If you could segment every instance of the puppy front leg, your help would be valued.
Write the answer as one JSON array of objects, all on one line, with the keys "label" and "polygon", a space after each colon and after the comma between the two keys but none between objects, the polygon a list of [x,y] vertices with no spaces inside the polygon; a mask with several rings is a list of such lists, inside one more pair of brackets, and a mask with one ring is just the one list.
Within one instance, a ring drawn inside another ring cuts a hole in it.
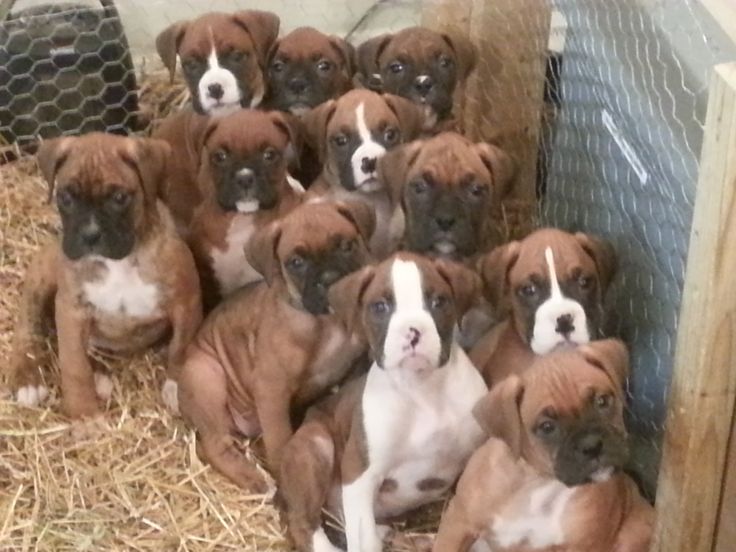
[{"label": "puppy front leg", "polygon": [[56,311],[55,315],[59,347],[59,363],[61,376],[62,406],[66,414],[72,418],[77,418],[93,416],[99,413],[93,370],[87,355],[87,345],[89,337],[91,321],[85,312],[65,298],[65,294],[59,293],[56,297],[55,307]]},{"label": "puppy front leg", "polygon": [[291,393],[285,384],[270,379],[266,381],[259,381],[255,390],[256,407],[262,430],[262,436],[265,447],[268,466],[275,478],[279,472],[281,454],[285,446],[294,433],[290,417]]},{"label": "puppy front leg", "polygon": [[382,552],[382,543],[375,520],[374,505],[377,476],[368,468],[360,476],[351,482],[342,486],[342,494],[344,518],[348,552]]},{"label": "puppy front leg", "polygon": [[442,516],[433,548],[433,552],[468,552],[476,541],[477,536],[469,525],[469,516],[458,503],[456,496],[450,502],[449,506]]}]

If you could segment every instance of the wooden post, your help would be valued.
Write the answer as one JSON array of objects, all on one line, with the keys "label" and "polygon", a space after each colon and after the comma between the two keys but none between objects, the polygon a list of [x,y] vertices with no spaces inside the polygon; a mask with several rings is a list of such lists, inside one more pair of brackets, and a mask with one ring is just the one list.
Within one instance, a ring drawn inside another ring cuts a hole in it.
[{"label": "wooden post", "polygon": [[730,438],[729,451],[727,455],[726,470],[721,501],[719,517],[717,528],[716,545],[715,552],[732,552],[736,546],[736,414],[731,423],[731,434]]},{"label": "wooden post", "polygon": [[677,345],[669,401],[662,463],[657,494],[658,519],[652,551],[660,552],[712,552],[724,484],[724,471],[736,395],[736,63],[716,65],[711,84],[682,305],[680,313]]}]

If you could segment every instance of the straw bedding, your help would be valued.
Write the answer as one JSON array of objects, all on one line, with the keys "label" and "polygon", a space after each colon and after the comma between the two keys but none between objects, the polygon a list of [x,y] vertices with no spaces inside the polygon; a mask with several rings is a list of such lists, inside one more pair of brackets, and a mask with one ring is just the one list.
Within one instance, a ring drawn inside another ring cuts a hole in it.
[{"label": "straw bedding", "polygon": [[[129,359],[95,355],[97,364],[111,373],[115,388],[105,408],[104,421],[72,424],[59,413],[59,374],[53,347],[49,343],[44,375],[52,396],[40,409],[19,408],[11,402],[4,374],[0,382],[0,550],[245,550],[249,551],[288,550],[277,516],[268,495],[247,495],[198,459],[194,449],[194,435],[181,419],[171,416],[161,404],[159,390],[164,378],[163,351],[155,351]],[[20,287],[27,264],[39,245],[58,228],[58,219],[52,207],[46,204],[47,189],[32,158],[15,150],[0,152],[18,160],[0,166],[0,365],[7,367]],[[164,74],[150,75],[142,85],[143,127],[186,100],[180,83],[172,90]],[[432,530],[436,525],[441,503],[401,527],[408,535]],[[393,545],[393,550],[414,550],[417,544],[411,541]]]}]

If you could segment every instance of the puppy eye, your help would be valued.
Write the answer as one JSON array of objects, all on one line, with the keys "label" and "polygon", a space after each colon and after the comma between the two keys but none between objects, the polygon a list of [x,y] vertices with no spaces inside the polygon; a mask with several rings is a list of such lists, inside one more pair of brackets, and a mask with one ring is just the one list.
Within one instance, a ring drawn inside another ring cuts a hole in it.
[{"label": "puppy eye", "polygon": [[600,410],[608,410],[613,403],[613,395],[609,393],[604,394],[600,394],[596,396],[594,400],[596,408]]},{"label": "puppy eye", "polygon": [[354,251],[357,247],[357,241],[353,239],[343,240],[340,244],[340,250],[345,253],[350,253]]},{"label": "puppy eye", "polygon": [[593,279],[589,276],[580,276],[577,280],[578,285],[582,290],[586,290],[590,288],[592,284]]},{"label": "puppy eye", "polygon": [[518,294],[522,297],[527,298],[531,298],[535,296],[537,292],[537,287],[533,284],[528,284],[518,289]]},{"label": "puppy eye", "polygon": [[431,299],[430,304],[430,308],[433,310],[440,310],[445,308],[449,303],[449,298],[445,295],[437,295]]},{"label": "puppy eye", "polygon": [[287,260],[286,265],[287,269],[293,272],[297,272],[303,268],[305,264],[304,258],[299,255],[294,255]]},{"label": "puppy eye", "polygon": [[130,195],[127,191],[118,190],[111,195],[109,199],[113,205],[117,208],[121,209],[125,207],[129,204],[130,199]]},{"label": "puppy eye", "polygon": [[190,73],[194,73],[202,71],[206,62],[197,58],[188,58],[182,62],[182,67],[185,72]]},{"label": "puppy eye", "polygon": [[318,70],[322,72],[326,72],[332,69],[332,64],[330,61],[326,60],[322,60],[318,62],[317,66]]},{"label": "puppy eye", "polygon": [[278,159],[279,155],[278,151],[273,148],[266,148],[263,153],[263,160],[270,163],[275,161]]},{"label": "puppy eye", "polygon": [[415,195],[423,195],[428,192],[430,187],[428,182],[422,178],[421,180],[417,180],[411,183],[411,189]]},{"label": "puppy eye", "polygon": [[395,61],[391,63],[390,62],[389,69],[392,73],[397,74],[403,72],[405,67],[404,64],[399,61]]},{"label": "puppy eye", "polygon": [[340,133],[333,136],[331,138],[332,143],[338,147],[345,147],[348,143],[348,137],[344,134]]},{"label": "puppy eye", "polygon": [[451,57],[445,56],[444,55],[439,57],[439,63],[442,68],[447,68],[451,67],[454,63],[454,62]]},{"label": "puppy eye", "polygon": [[369,304],[369,309],[372,315],[376,317],[382,317],[389,313],[391,309],[391,305],[387,299],[380,299]]},{"label": "puppy eye", "polygon": [[398,140],[400,135],[398,130],[396,128],[390,127],[384,131],[384,140],[386,144],[391,145],[395,144]]},{"label": "puppy eye", "polygon": [[473,182],[475,183],[470,184],[467,189],[469,194],[473,197],[478,198],[483,197],[488,191],[487,187],[482,184],[478,182]]},{"label": "puppy eye", "polygon": [[58,206],[63,209],[69,209],[73,204],[75,199],[72,193],[67,189],[62,189],[57,192],[56,198]]},{"label": "puppy eye", "polygon": [[228,157],[228,152],[223,149],[219,149],[212,153],[211,158],[214,164],[220,165],[227,161]]},{"label": "puppy eye", "polygon": [[548,437],[552,435],[557,429],[557,423],[552,420],[548,419],[543,421],[538,424],[535,431],[539,435],[544,437]]},{"label": "puppy eye", "polygon": [[275,60],[271,65],[271,70],[278,73],[278,72],[282,72],[285,67],[285,63],[281,60]]}]

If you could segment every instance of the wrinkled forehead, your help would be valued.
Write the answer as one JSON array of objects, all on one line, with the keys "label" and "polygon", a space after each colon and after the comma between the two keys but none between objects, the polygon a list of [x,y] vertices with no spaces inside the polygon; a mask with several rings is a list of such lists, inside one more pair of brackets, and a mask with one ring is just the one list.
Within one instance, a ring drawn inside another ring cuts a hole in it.
[{"label": "wrinkled forehead", "polygon": [[281,225],[282,231],[278,246],[278,256],[283,259],[296,251],[302,254],[316,254],[330,250],[338,245],[342,240],[358,238],[359,234],[355,225],[333,207],[328,204],[308,204],[295,209],[283,219]]},{"label": "wrinkled forehead", "polygon": [[422,144],[409,172],[409,177],[427,174],[439,182],[448,183],[462,183],[469,179],[479,179],[491,185],[491,175],[488,169],[474,150],[471,143],[460,137],[452,134],[444,134],[428,140]]},{"label": "wrinkled forehead", "polygon": [[414,256],[396,256],[378,266],[373,279],[367,288],[364,297],[365,304],[379,298],[388,297],[393,298],[397,311],[402,307],[424,309],[424,296],[430,292],[450,292],[449,285],[439,274],[430,261]]},{"label": "wrinkled forehead", "polygon": [[558,278],[568,275],[577,270],[587,273],[595,271],[596,267],[593,260],[573,237],[565,235],[546,239],[532,239],[523,243],[518,260],[511,273],[511,281],[517,281],[526,279],[533,275],[546,280],[550,278],[551,266],[554,267],[555,274]]},{"label": "wrinkled forehead", "polygon": [[338,54],[332,46],[328,36],[318,30],[311,28],[301,28],[293,31],[282,38],[279,42],[276,51],[277,53],[290,59],[309,59],[316,55],[329,57],[332,59],[339,59]]},{"label": "wrinkled forehead", "polygon": [[139,176],[132,143],[112,143],[104,139],[97,143],[86,141],[79,141],[72,145],[67,152],[58,161],[58,170],[56,174],[57,186],[73,185],[81,191],[92,193],[112,186],[133,189],[140,187]]},{"label": "wrinkled forehead", "polygon": [[392,39],[380,56],[379,61],[381,66],[396,59],[418,63],[430,61],[442,54],[454,56],[454,51],[441,35],[427,29],[419,28],[413,28],[397,33]]},{"label": "wrinkled forehead", "polygon": [[398,121],[397,117],[380,95],[372,92],[360,92],[346,94],[337,101],[336,109],[328,126],[328,130],[346,129],[358,129],[362,123],[369,129],[376,128],[386,124],[396,125]]},{"label": "wrinkled forehead", "polygon": [[193,55],[206,56],[210,54],[214,45],[216,52],[225,52],[229,50],[237,50],[243,52],[249,52],[255,49],[248,31],[233,18],[225,14],[214,13],[203,16],[189,23],[179,46],[179,52],[181,56]]},{"label": "wrinkled forehead", "polygon": [[255,151],[259,151],[267,147],[272,147],[283,150],[288,145],[289,139],[287,132],[275,124],[272,119],[265,114],[253,111],[255,112],[243,112],[218,122],[217,127],[207,141],[207,148],[211,151],[221,148],[225,148],[232,152],[245,154]]}]

